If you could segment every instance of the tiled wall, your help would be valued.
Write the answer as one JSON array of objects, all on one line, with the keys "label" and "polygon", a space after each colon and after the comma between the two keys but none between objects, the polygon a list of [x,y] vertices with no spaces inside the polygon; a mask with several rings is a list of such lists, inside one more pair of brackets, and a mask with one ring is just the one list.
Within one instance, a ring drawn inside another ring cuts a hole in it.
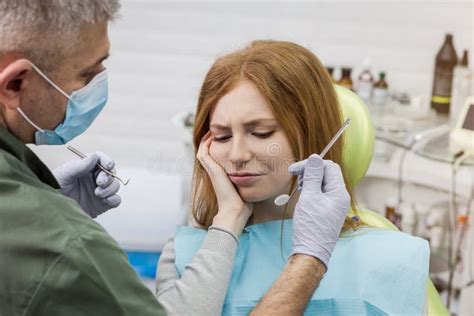
[{"label": "tiled wall", "polygon": [[[122,19],[111,26],[112,57],[109,62],[111,98],[107,108],[87,133],[74,142],[85,151],[102,150],[113,156],[119,163],[143,168],[158,161],[176,161],[183,153],[182,141],[187,135],[170,121],[177,112],[193,109],[203,77],[216,56],[242,46],[254,39],[281,39],[294,41],[308,47],[326,64],[336,66],[346,65],[355,67],[355,78],[365,57],[370,56],[374,72],[386,70],[390,88],[416,95],[429,95],[431,90],[434,56],[441,45],[446,32],[452,32],[458,55],[464,47],[470,50],[471,61],[474,62],[473,28],[474,10],[472,1],[330,1],[284,2],[216,1],[212,2],[194,1],[123,0]],[[41,148],[38,153],[53,166],[72,157],[62,149]]]},{"label": "tiled wall", "polygon": [[[457,50],[468,48],[473,62],[473,3],[469,1],[363,1],[263,2],[257,4],[249,2],[166,2],[154,0],[124,0],[121,20],[111,27],[112,56],[107,65],[110,72],[110,102],[90,130],[71,143],[85,152],[100,150],[110,154],[117,162],[119,176],[132,177],[129,187],[123,187],[121,193],[124,199],[120,209],[101,216],[100,221],[122,245],[143,249],[160,248],[173,233],[175,225],[183,221],[184,212],[182,188],[187,188],[189,177],[183,179],[171,178],[163,174],[191,175],[191,152],[186,150],[182,142],[189,136],[172,122],[173,115],[181,111],[193,110],[202,80],[215,57],[245,44],[254,39],[281,39],[294,41],[311,49],[326,65],[341,66],[354,66],[356,75],[365,57],[370,56],[374,71],[386,70],[391,88],[417,95],[429,95],[431,89],[434,57],[448,31],[453,33]],[[34,149],[52,167],[75,157],[63,147],[41,147]]]}]

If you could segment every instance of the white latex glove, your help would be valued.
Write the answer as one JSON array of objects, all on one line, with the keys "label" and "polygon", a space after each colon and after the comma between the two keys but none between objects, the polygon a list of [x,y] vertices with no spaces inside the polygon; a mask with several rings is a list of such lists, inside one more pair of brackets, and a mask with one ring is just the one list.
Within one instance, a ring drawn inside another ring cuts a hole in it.
[{"label": "white latex glove", "polygon": [[61,187],[60,191],[64,195],[75,200],[88,215],[94,218],[108,210],[119,206],[121,202],[121,198],[117,193],[120,188],[120,183],[115,179],[104,172],[97,168],[96,163],[98,162],[108,170],[114,172],[115,162],[106,155],[100,152],[88,153],[86,158],[73,160],[55,169],[53,173]]},{"label": "white latex glove", "polygon": [[303,254],[310,255],[317,258],[327,266],[333,250],[337,241],[350,205],[350,197],[346,189],[341,170],[337,164],[329,160],[323,160],[319,155],[313,154],[306,160],[290,165],[288,170],[291,174],[301,176],[304,181],[299,181],[303,186],[300,196],[295,208],[293,223],[293,247],[292,254]]}]

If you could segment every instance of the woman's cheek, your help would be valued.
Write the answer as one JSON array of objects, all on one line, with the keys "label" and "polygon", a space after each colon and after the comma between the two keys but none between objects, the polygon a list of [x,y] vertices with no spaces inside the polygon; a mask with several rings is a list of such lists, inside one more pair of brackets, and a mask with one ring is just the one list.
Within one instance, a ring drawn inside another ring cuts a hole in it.
[{"label": "woman's cheek", "polygon": [[213,142],[210,147],[209,150],[209,154],[212,159],[217,162],[220,166],[224,167],[224,165],[226,161],[226,153],[225,144],[221,144]]},{"label": "woman's cheek", "polygon": [[272,170],[277,172],[281,170],[285,163],[288,158],[286,151],[287,150],[286,145],[280,140],[274,140],[266,145],[265,152],[261,152],[261,157],[265,157],[265,159],[270,166]]}]

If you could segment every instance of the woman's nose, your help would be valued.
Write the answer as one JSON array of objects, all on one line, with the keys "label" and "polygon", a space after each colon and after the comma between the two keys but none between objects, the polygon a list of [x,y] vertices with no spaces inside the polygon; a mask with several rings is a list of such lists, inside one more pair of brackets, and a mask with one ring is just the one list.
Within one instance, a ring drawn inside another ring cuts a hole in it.
[{"label": "woman's nose", "polygon": [[243,164],[251,160],[253,156],[253,155],[250,149],[243,138],[235,137],[234,136],[232,143],[231,149],[229,153],[228,159],[234,164],[238,166]]}]

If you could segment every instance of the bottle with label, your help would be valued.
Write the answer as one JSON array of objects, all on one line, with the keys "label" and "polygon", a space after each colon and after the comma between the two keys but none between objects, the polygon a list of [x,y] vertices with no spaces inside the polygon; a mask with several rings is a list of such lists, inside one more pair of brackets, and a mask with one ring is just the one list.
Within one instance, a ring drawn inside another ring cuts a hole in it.
[{"label": "bottle with label", "polygon": [[352,68],[344,67],[342,69],[342,76],[338,83],[340,85],[349,89],[353,90],[353,82],[351,78],[351,76]]},{"label": "bottle with label", "polygon": [[468,51],[464,49],[463,55],[460,61],[454,70],[453,81],[452,93],[452,97],[450,109],[450,125],[453,126],[455,125],[459,117],[460,112],[466,100],[469,96],[474,95],[474,91],[473,70],[468,68]]},{"label": "bottle with label", "polygon": [[333,80],[334,82],[333,75],[334,71],[334,67],[328,66],[326,66],[326,68],[329,74]]},{"label": "bottle with label", "polygon": [[373,93],[373,103],[377,105],[385,105],[387,101],[388,97],[388,84],[385,79],[385,72],[380,72],[379,75],[379,80],[374,84]]},{"label": "bottle with label", "polygon": [[365,58],[363,66],[363,70],[359,76],[358,80],[359,79],[357,87],[357,94],[367,103],[371,101],[374,78],[370,70],[370,58]]},{"label": "bottle with label", "polygon": [[385,217],[398,227],[400,230],[401,228],[401,224],[402,218],[401,214],[396,211],[396,204],[397,204],[394,199],[389,199],[386,204],[385,211]]},{"label": "bottle with label", "polygon": [[458,60],[456,52],[453,43],[453,38],[452,34],[447,34],[443,45],[436,56],[431,103],[431,107],[436,110],[436,112],[443,114],[448,114],[450,110],[451,95],[453,76],[453,72]]}]

